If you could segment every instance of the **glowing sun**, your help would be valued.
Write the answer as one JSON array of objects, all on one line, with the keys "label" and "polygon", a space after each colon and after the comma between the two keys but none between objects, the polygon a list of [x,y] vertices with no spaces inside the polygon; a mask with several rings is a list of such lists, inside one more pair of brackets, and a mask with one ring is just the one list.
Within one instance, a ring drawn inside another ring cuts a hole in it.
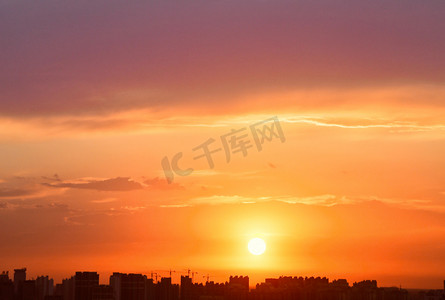
[{"label": "glowing sun", "polygon": [[264,253],[266,249],[266,244],[264,240],[260,238],[254,238],[250,240],[248,244],[248,250],[254,255],[260,255]]}]

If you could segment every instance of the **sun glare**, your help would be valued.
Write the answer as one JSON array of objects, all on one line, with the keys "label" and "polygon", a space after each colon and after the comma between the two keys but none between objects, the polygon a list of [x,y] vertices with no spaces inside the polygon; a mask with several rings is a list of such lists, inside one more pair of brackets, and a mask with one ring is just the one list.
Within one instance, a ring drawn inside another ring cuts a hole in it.
[{"label": "sun glare", "polygon": [[250,240],[248,244],[248,249],[251,254],[256,255],[260,255],[264,253],[266,249],[266,244],[264,240],[260,238],[254,238]]}]

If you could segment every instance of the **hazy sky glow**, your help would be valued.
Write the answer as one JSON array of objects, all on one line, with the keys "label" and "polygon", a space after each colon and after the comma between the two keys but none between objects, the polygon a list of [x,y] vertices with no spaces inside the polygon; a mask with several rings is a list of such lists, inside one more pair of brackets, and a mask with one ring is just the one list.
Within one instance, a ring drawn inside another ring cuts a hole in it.
[{"label": "hazy sky glow", "polygon": [[[0,1],[0,264],[6,270],[27,266],[31,276],[47,274],[59,280],[78,270],[98,270],[104,279],[111,271],[136,272],[190,268],[221,282],[229,274],[248,274],[254,283],[268,276],[290,275],[342,277],[350,280],[377,279],[380,285],[439,288],[444,280],[445,258],[445,60],[445,3],[441,1],[197,1],[159,1],[155,3],[112,1]],[[278,115],[287,142],[282,143],[276,139],[266,143],[262,152],[250,148],[247,157],[235,153],[228,164],[222,152],[215,154],[215,169],[210,169],[204,160],[193,160],[192,149],[205,141]],[[183,150],[182,166],[196,169],[189,177],[176,177],[173,184],[166,183],[160,160]],[[252,256],[247,249],[247,241],[258,236],[267,242],[267,251],[261,256]]]}]

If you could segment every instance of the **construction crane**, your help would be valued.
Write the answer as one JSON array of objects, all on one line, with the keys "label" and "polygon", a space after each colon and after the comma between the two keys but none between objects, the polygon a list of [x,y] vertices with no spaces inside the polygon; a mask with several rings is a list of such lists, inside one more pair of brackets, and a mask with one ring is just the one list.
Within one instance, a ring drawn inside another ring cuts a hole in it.
[{"label": "construction crane", "polygon": [[157,272],[153,272],[152,270],[151,275],[151,279],[153,279],[153,275],[155,275],[155,279],[154,283],[157,283],[158,273]]},{"label": "construction crane", "polygon": [[194,280],[194,275],[197,274],[198,274],[198,272],[194,272],[189,269],[185,270],[187,271],[187,275],[190,279],[190,273],[192,277],[191,277],[192,279],[192,283]]},{"label": "construction crane", "polygon": [[171,269],[169,271],[170,279],[172,277],[172,273],[176,273],[177,272]]},{"label": "construction crane", "polygon": [[171,279],[172,277],[172,273],[176,273],[176,271],[171,269],[167,270],[157,270],[155,271],[162,272],[168,272]]},{"label": "construction crane", "polygon": [[202,277],[206,279],[206,283],[208,283],[210,280],[210,275],[208,274]]},{"label": "construction crane", "polygon": [[224,276],[221,276],[211,275],[207,273],[206,275],[202,276],[204,280],[205,279],[206,279],[206,283],[209,283],[210,282],[210,278],[219,278]]}]

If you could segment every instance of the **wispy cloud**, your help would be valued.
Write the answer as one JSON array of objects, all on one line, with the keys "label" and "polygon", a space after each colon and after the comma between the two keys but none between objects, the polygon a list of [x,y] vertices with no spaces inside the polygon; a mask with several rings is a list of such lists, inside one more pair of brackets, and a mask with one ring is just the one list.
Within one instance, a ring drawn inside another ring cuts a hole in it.
[{"label": "wispy cloud", "polygon": [[186,206],[191,205],[212,205],[235,204],[245,204],[269,202],[281,202],[291,204],[298,204],[322,206],[330,207],[338,205],[342,205],[357,204],[369,202],[379,202],[392,205],[396,205],[400,207],[406,208],[430,210],[435,210],[439,206],[445,209],[445,205],[434,205],[432,201],[420,199],[406,199],[378,197],[373,195],[363,196],[351,196],[327,194],[317,195],[304,197],[300,197],[288,195],[284,196],[272,196],[254,197],[235,195],[216,195],[204,197],[199,197],[191,199],[185,204],[178,204],[178,208],[182,205]]},{"label": "wispy cloud", "polygon": [[32,177],[26,177],[17,176],[3,179],[0,183],[0,198],[12,200],[21,200],[43,198],[64,193],[65,189],[61,189],[57,191],[49,189],[49,188],[42,185],[42,181],[40,178]]},{"label": "wispy cloud", "polygon": [[184,186],[177,183],[173,183],[169,184],[166,179],[157,177],[156,177],[152,179],[148,179],[143,182],[147,189],[152,190],[176,190],[174,189],[184,190],[185,188]]},{"label": "wispy cloud", "polygon": [[230,204],[245,204],[266,202],[273,201],[277,201],[292,204],[297,204],[297,203],[310,205],[314,205],[331,206],[341,204],[353,203],[353,201],[345,197],[338,197],[334,195],[328,195],[321,195],[309,197],[280,196],[249,197],[237,195],[216,195],[205,197],[199,197],[191,199],[189,203],[194,205],[207,204],[211,205]]},{"label": "wispy cloud", "polygon": [[102,191],[128,191],[141,189],[144,187],[141,183],[134,181],[128,177],[118,177],[102,180],[85,180],[84,182],[80,182],[72,183],[74,182],[47,183],[43,183],[43,185],[56,188],[65,188],[88,189]]},{"label": "wispy cloud", "polygon": [[169,205],[161,205],[158,207],[167,208],[176,208],[191,207],[191,205],[189,204],[173,204]]},{"label": "wispy cloud", "polygon": [[90,202],[99,204],[104,203],[109,203],[114,202],[118,200],[117,198],[105,198],[103,199],[93,200]]},{"label": "wispy cloud", "polygon": [[392,129],[399,132],[415,132],[426,131],[441,130],[445,130],[445,125],[441,124],[429,125],[420,125],[414,122],[393,121],[393,122],[390,121],[386,123],[369,124],[363,125],[358,124],[352,125],[337,123],[325,122],[318,120],[303,119],[293,118],[289,118],[285,119],[282,119],[282,122],[293,123],[307,124],[325,127],[333,127],[347,129],[368,129],[377,128]]}]

